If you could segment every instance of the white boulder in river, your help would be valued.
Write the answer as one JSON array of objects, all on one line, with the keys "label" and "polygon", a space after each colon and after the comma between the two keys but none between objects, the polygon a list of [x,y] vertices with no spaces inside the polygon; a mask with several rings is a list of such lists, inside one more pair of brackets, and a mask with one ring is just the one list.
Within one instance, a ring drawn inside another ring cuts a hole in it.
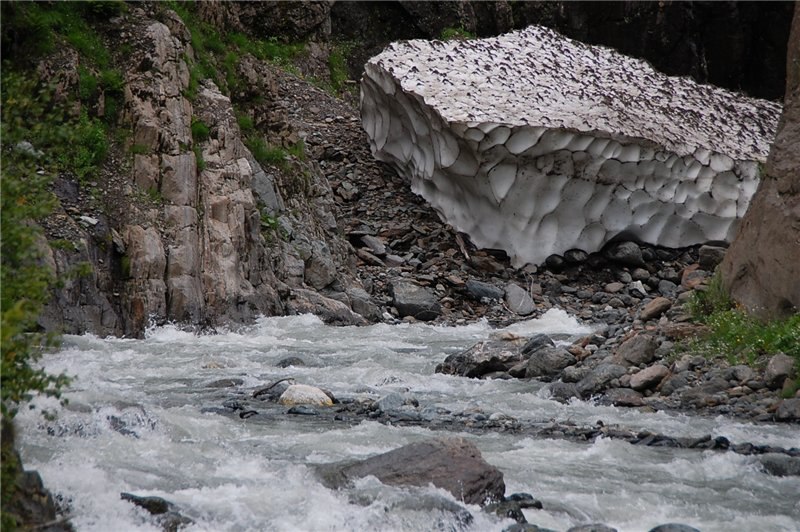
[{"label": "white boulder in river", "polygon": [[322,390],[314,386],[299,384],[293,384],[288,387],[280,397],[278,401],[281,405],[289,406],[302,405],[331,406],[333,403],[330,397]]},{"label": "white boulder in river", "polygon": [[572,41],[551,30],[535,26],[494,38],[449,42],[416,40],[394,43],[367,63],[361,86],[361,116],[375,157],[390,164],[457,230],[468,234],[478,247],[505,249],[515,266],[541,263],[550,255],[576,249],[594,252],[615,236],[623,235],[658,245],[677,247],[711,241],[729,241],[757,186],[760,163],[765,162],[781,109],[780,105],[657,72],[648,63],[619,54],[613,50]]}]

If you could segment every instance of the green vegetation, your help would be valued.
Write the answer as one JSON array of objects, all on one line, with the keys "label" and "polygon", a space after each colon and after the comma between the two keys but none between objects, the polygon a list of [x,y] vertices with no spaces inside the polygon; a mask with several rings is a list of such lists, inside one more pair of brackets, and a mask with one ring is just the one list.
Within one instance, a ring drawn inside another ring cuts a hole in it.
[{"label": "green vegetation", "polygon": [[246,140],[246,145],[258,162],[263,166],[269,165],[278,167],[283,169],[287,168],[287,158],[288,152],[282,148],[269,145],[261,138],[257,136],[252,136]]},{"label": "green vegetation", "polygon": [[191,125],[191,129],[192,137],[194,142],[201,142],[207,140],[209,136],[210,132],[210,128],[203,122],[199,119],[193,117]]},{"label": "green vegetation", "polygon": [[687,307],[695,321],[707,325],[709,333],[691,342],[688,348],[710,357],[725,357],[733,364],[759,364],[762,356],[782,352],[795,358],[800,366],[800,313],[784,320],[778,320],[765,323],[749,315],[742,309],[736,308],[724,288],[720,275],[716,273],[712,278],[705,292],[695,292]]},{"label": "green vegetation", "polygon": [[347,59],[353,48],[353,43],[347,42],[340,42],[331,48],[328,61],[330,81],[330,89],[334,94],[338,94],[347,89],[346,83],[349,78]]},{"label": "green vegetation", "polygon": [[474,39],[476,35],[466,30],[462,27],[454,28],[451,27],[443,29],[440,35],[440,40],[448,41],[451,40],[465,40]]}]

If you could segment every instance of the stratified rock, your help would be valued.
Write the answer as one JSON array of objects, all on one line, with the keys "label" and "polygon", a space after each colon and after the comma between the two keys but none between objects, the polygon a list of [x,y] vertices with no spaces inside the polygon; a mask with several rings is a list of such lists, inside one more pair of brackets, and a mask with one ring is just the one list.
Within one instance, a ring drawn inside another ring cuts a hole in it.
[{"label": "stratified rock", "polygon": [[608,49],[577,43],[543,27],[533,27],[494,38],[449,42],[413,40],[395,43],[367,63],[362,84],[362,119],[373,153],[410,180],[413,190],[427,199],[456,230],[466,233],[478,247],[506,250],[514,266],[542,263],[548,256],[575,248],[593,252],[622,232],[646,242],[674,247],[714,240],[729,240],[758,183],[758,164],[766,159],[769,143],[776,128],[781,106],[679,78],[667,77],[646,64]]},{"label": "stratified rock", "polygon": [[789,356],[781,353],[771,357],[767,365],[764,377],[765,384],[772,389],[780,389],[783,385],[785,380],[793,375],[795,360]]},{"label": "stratified rock", "polygon": [[615,362],[627,365],[639,366],[641,364],[648,364],[653,360],[658,344],[657,340],[653,336],[646,334],[639,334],[622,343],[617,350],[615,354]]},{"label": "stratified rock", "polygon": [[464,376],[474,378],[478,378],[486,374],[494,372],[505,372],[524,360],[525,356],[514,345],[504,341],[487,341],[480,342],[461,352],[450,355],[440,364],[436,367],[435,372],[439,373]]},{"label": "stratified rock", "polygon": [[388,485],[425,486],[430,484],[448,491],[457,499],[469,504],[482,504],[503,500],[505,489],[503,475],[498,469],[485,462],[477,448],[470,442],[462,438],[444,438],[416,442],[353,464],[327,464],[319,468],[324,485],[337,489],[353,479],[371,475]]},{"label": "stratified rock", "polygon": [[334,403],[329,396],[322,390],[314,386],[299,384],[295,384],[289,386],[280,397],[278,402],[285,406],[307,405],[322,406],[330,406]]},{"label": "stratified rock", "polygon": [[398,311],[401,317],[410,316],[423,321],[428,321],[436,319],[441,314],[441,307],[436,298],[435,294],[429,289],[412,282],[403,280],[397,280],[392,282],[391,287],[391,291],[393,299],[393,305]]},{"label": "stratified rock", "polygon": [[742,223],[740,232],[730,247],[720,268],[722,280],[732,297],[750,311],[763,318],[788,317],[800,310],[800,206],[800,177],[797,172],[800,167],[800,72],[797,68],[800,58],[800,9],[795,8],[788,46],[785,106],[765,170],[765,176]]}]

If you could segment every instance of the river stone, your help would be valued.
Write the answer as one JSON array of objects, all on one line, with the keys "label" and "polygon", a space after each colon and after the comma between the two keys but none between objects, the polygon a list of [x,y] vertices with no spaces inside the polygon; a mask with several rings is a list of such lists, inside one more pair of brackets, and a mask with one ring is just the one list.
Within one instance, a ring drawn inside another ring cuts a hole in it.
[{"label": "river stone", "polygon": [[642,394],[629,388],[613,388],[605,391],[599,402],[602,404],[609,404],[620,407],[637,407],[645,405]]},{"label": "river stone", "polygon": [[519,315],[523,316],[530,315],[535,309],[535,305],[533,300],[527,290],[514,283],[509,283],[505,289],[505,300],[510,310]]},{"label": "river stone", "polygon": [[780,403],[775,414],[775,419],[778,421],[800,421],[800,398],[794,398],[790,399],[783,399]]},{"label": "river stone", "polygon": [[381,413],[386,413],[393,410],[397,410],[405,404],[405,400],[402,395],[396,392],[392,392],[387,395],[382,397],[374,403],[374,408]]},{"label": "river stone", "polygon": [[700,530],[690,526],[682,524],[671,523],[660,525],[653,528],[648,532],[701,532]]},{"label": "river stone", "polygon": [[276,367],[282,368],[286,368],[291,366],[300,367],[306,365],[304,361],[300,358],[295,356],[290,356],[282,359],[276,363]]},{"label": "river stone", "polygon": [[576,384],[558,381],[547,384],[544,389],[550,396],[554,400],[564,403],[568,402],[572,397],[580,398],[580,393]]},{"label": "river stone", "polygon": [[573,365],[577,362],[576,358],[563,347],[542,347],[531,354],[528,363],[525,376],[528,378],[544,378],[548,379],[556,376],[566,367]]},{"label": "river stone", "polygon": [[669,373],[668,368],[660,364],[656,364],[646,368],[632,375],[630,381],[630,387],[637,391],[641,391],[656,387]]},{"label": "river stone", "polygon": [[614,361],[617,363],[629,366],[637,366],[650,363],[653,359],[658,345],[656,338],[647,334],[639,334],[622,343],[616,351]]},{"label": "river stone", "polygon": [[577,385],[578,389],[583,397],[587,397],[606,389],[612,381],[619,378],[627,373],[627,368],[619,364],[607,363],[602,363],[595,368],[583,379]]},{"label": "river stone", "polygon": [[261,400],[278,400],[285,391],[292,385],[297,384],[294,378],[285,378],[270,384],[253,392],[253,398],[261,398]]},{"label": "river stone", "polygon": [[617,532],[617,529],[608,526],[604,524],[598,524],[588,524],[575,526],[568,529],[567,532]]},{"label": "river stone", "polygon": [[767,386],[771,389],[781,389],[785,380],[792,375],[794,366],[794,359],[782,353],[779,353],[770,358],[765,371],[765,375],[764,379]]},{"label": "river stone", "polygon": [[475,299],[479,301],[483,298],[501,300],[505,293],[503,289],[482,281],[472,280],[468,280],[466,283],[466,289],[468,294]]},{"label": "river stone", "polygon": [[325,464],[318,468],[324,484],[330,488],[342,487],[354,479],[372,475],[385,484],[400,486],[426,486],[432,484],[449,492],[457,499],[468,504],[484,504],[503,500],[505,486],[502,473],[485,461],[477,447],[466,439],[457,437],[431,439],[412,443],[382,454],[353,463],[345,464]]},{"label": "river stone", "polygon": [[539,333],[531,337],[524,345],[521,350],[522,354],[530,356],[530,354],[542,347],[547,346],[553,347],[556,345],[549,336],[545,334]]},{"label": "river stone", "polygon": [[329,396],[322,390],[316,387],[302,384],[293,384],[287,388],[280,397],[278,401],[281,405],[287,406],[304,405],[327,406],[332,406],[333,402]]},{"label": "river stone", "polygon": [[564,368],[562,372],[560,377],[563,382],[568,383],[575,383],[579,382],[588,375],[588,374],[592,369],[586,366],[579,366],[575,365]]},{"label": "river stone", "polygon": [[429,289],[416,284],[410,281],[402,280],[396,280],[391,283],[390,288],[394,306],[402,317],[410,316],[422,321],[430,321],[436,319],[441,313],[441,307],[436,298],[435,294]]},{"label": "river stone", "polygon": [[794,456],[790,456],[780,453],[767,453],[760,456],[759,459],[764,467],[765,471],[770,474],[776,476],[800,476],[800,457]]},{"label": "river stone", "polygon": [[499,371],[506,372],[524,360],[524,355],[515,349],[506,341],[488,340],[490,341],[479,342],[464,351],[450,355],[440,364],[436,366],[435,372],[444,374],[457,375],[473,378],[479,378],[486,374]]},{"label": "river stone", "polygon": [[640,318],[644,321],[659,317],[670,308],[672,304],[670,300],[664,297],[657,297],[645,305],[640,314]]}]

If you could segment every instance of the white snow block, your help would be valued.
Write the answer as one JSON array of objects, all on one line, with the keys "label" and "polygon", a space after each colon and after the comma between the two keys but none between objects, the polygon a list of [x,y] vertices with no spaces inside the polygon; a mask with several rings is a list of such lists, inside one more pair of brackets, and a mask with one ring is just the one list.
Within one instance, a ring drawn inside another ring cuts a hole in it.
[{"label": "white snow block", "polygon": [[710,241],[730,241],[758,183],[758,164],[765,162],[781,110],[781,105],[656,72],[648,63],[619,54],[613,50],[572,41],[551,30],[534,26],[527,29],[488,39],[449,42],[416,40],[394,43],[367,63],[361,85],[361,117],[375,158],[393,165],[450,225],[469,236],[478,247],[506,250],[515,266],[541,263],[550,255],[576,248],[592,253],[621,233],[658,245],[677,247]]}]

